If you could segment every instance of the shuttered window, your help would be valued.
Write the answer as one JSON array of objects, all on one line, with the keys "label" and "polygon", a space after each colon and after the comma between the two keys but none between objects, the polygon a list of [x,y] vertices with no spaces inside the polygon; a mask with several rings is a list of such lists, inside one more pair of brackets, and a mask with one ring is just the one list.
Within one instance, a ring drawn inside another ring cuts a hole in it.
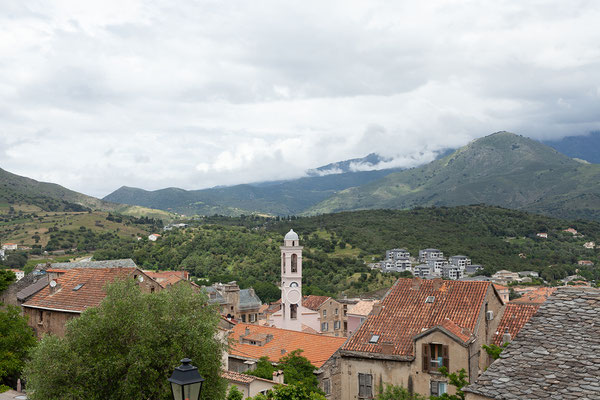
[{"label": "shuttered window", "polygon": [[359,398],[367,399],[367,398],[373,398],[372,383],[373,379],[371,374],[364,374],[358,373],[359,383]]}]

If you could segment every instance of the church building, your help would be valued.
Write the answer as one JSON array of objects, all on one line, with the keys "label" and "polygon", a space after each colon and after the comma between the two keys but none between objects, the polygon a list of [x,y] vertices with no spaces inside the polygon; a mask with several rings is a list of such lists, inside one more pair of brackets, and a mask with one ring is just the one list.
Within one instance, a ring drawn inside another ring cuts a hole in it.
[{"label": "church building", "polygon": [[281,309],[271,316],[270,324],[278,328],[300,331],[319,332],[320,326],[319,313],[307,308],[302,305],[302,251],[303,247],[299,245],[299,237],[292,229],[284,236],[284,245],[280,246],[281,252]]}]

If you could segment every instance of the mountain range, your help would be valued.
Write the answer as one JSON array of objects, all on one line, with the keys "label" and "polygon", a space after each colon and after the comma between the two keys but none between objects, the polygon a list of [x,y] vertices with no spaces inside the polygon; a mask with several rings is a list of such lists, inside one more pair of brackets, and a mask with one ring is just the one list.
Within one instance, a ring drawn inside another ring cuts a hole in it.
[{"label": "mountain range", "polygon": [[349,210],[384,208],[403,209],[421,206],[450,206],[481,203],[569,218],[600,219],[600,165],[584,163],[568,157],[539,142],[507,132],[500,132],[476,140],[445,157],[423,166],[391,174],[377,181],[343,191],[306,210],[303,214],[315,214]]},{"label": "mountain range", "polygon": [[583,136],[571,136],[565,137],[559,140],[551,141],[544,141],[541,142],[570,157],[579,159],[594,163],[600,164],[600,131],[596,131]]},{"label": "mountain range", "polygon": [[237,215],[254,213],[269,215],[311,215],[351,210],[384,208],[403,209],[425,206],[449,206],[475,204],[487,204],[567,218],[578,218],[600,220],[600,165],[571,158],[540,142],[507,132],[499,132],[476,140],[463,147],[422,166],[404,170],[399,169],[361,170],[386,165],[387,159],[375,154],[360,158],[330,164],[308,171],[309,176],[293,180],[247,184],[198,190],[171,188],[152,191],[129,187],[122,187],[101,200],[72,191],[56,184],[35,181],[0,169],[0,203],[29,203],[49,211],[76,210],[85,208],[126,213],[141,213],[162,210],[189,215]]}]

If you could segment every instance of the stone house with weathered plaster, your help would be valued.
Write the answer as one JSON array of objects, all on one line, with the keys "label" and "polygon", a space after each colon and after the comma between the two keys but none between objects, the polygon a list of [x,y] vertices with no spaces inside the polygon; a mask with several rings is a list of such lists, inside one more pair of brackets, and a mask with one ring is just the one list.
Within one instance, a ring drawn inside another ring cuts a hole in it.
[{"label": "stone house with weathered plaster", "polygon": [[443,365],[453,372],[464,368],[472,382],[490,363],[490,359],[482,349],[482,345],[491,343],[496,333],[504,305],[491,282],[444,281],[440,279],[426,280],[416,279],[399,279],[389,291],[380,304],[374,306],[369,316],[339,350],[318,371],[319,380],[329,399],[343,400],[369,399],[374,397],[378,388],[388,383],[405,387],[410,391],[428,396],[447,392],[452,394],[454,389],[438,371]]}]

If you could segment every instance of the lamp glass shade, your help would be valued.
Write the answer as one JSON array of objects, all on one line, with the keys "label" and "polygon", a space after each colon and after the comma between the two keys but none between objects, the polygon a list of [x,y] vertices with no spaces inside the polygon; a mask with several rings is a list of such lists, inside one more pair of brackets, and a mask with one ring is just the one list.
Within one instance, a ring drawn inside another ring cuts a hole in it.
[{"label": "lamp glass shade", "polygon": [[191,360],[187,359],[182,359],[182,365],[176,368],[175,369],[172,376],[168,379],[171,384],[171,387],[174,400],[198,400],[204,380],[197,370],[197,368],[191,365]]},{"label": "lamp glass shade", "polygon": [[200,382],[184,385],[177,384],[172,382],[171,385],[174,400],[198,400],[201,390],[202,382]]}]

